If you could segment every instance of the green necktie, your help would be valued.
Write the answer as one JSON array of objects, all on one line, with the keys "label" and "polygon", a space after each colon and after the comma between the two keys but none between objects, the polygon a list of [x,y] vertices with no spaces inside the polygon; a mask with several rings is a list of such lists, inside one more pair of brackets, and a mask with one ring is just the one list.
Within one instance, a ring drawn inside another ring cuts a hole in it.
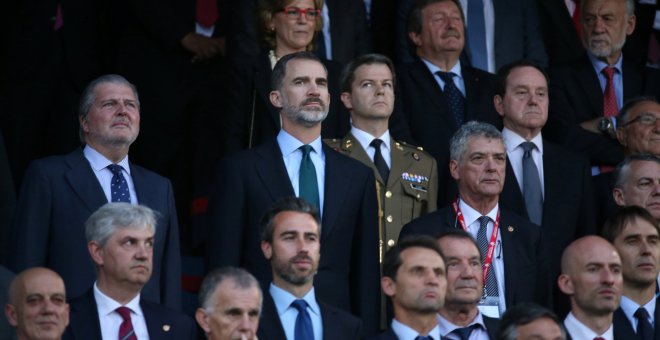
[{"label": "green necktie", "polygon": [[311,204],[312,204],[319,208],[319,193],[315,167],[310,157],[310,152],[314,149],[309,145],[304,145],[299,148],[303,153],[299,173],[299,197],[304,199]]}]

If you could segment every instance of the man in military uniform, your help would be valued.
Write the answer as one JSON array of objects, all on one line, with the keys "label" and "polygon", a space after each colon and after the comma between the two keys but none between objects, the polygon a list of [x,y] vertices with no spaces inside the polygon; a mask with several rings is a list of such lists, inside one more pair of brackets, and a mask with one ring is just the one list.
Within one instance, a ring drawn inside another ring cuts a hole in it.
[{"label": "man in military uniform", "polygon": [[381,259],[386,250],[394,246],[403,225],[424,214],[436,210],[437,202],[437,165],[435,160],[420,148],[415,147],[396,141],[389,136],[388,121],[394,109],[394,96],[395,73],[392,61],[383,55],[375,54],[368,54],[356,58],[345,67],[342,73],[342,89],[341,100],[350,112],[352,123],[351,131],[342,139],[325,140],[329,145],[340,152],[360,161],[374,169],[379,201]]}]

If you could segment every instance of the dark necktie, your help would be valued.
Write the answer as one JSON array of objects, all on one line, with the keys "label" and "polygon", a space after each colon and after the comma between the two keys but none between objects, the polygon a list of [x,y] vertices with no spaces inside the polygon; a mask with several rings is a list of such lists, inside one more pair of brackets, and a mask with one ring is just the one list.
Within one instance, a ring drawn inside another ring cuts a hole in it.
[{"label": "dark necktie", "polygon": [[605,117],[613,117],[617,115],[618,111],[616,100],[614,85],[613,76],[615,71],[615,67],[608,66],[603,68],[601,72],[606,76],[606,84],[604,93],[603,98],[603,113]]},{"label": "dark necktie", "polygon": [[473,328],[474,324],[473,326],[464,327],[455,329],[451,333],[457,334],[459,336],[460,340],[468,340],[471,333],[474,327]]},{"label": "dark necktie", "polygon": [[298,310],[298,315],[296,319],[294,331],[294,340],[313,340],[314,338],[313,329],[311,319],[309,314],[307,311],[307,305],[306,300],[298,299],[293,301],[291,305]]},{"label": "dark necktie", "polygon": [[[480,227],[477,233],[476,241],[479,246],[481,254],[484,258],[487,252],[489,241],[487,233],[487,227],[490,220],[489,216],[481,216],[478,220],[480,224]],[[498,297],[497,279],[495,273],[494,266],[491,262],[491,265],[488,271],[486,281],[486,287],[485,287],[487,296],[492,297]]]},{"label": "dark necktie", "polygon": [[413,340],[435,340],[430,335],[424,336],[419,335]]},{"label": "dark necktie", "polygon": [[299,173],[299,197],[305,199],[306,201],[320,209],[318,183],[315,168],[310,156],[313,149],[310,145],[304,145],[300,147],[300,149],[303,155],[302,156]]},{"label": "dark necktie", "polygon": [[131,312],[129,308],[123,306],[116,309],[116,312],[122,317],[123,321],[120,326],[118,336],[118,340],[137,340],[133,327],[130,314]]},{"label": "dark necktie", "polygon": [[111,180],[111,202],[123,202],[130,203],[131,201],[130,195],[128,187],[126,180],[123,175],[121,166],[116,164],[111,164],[106,167],[114,174]]},{"label": "dark necktie", "polygon": [[531,142],[524,142],[520,144],[524,152],[522,159],[523,179],[523,194],[528,214],[530,221],[540,226],[542,221],[543,199],[541,189],[541,184],[538,169],[535,164],[532,156],[532,152],[536,146]]},{"label": "dark necktie", "polygon": [[383,141],[379,139],[374,139],[370,144],[370,146],[374,147],[375,151],[373,160],[374,164],[378,171],[384,183],[388,183],[387,182],[389,175],[389,169],[385,160],[382,155],[381,150],[381,145]]},{"label": "dark necktie", "polygon": [[641,306],[634,314],[638,321],[637,325],[636,334],[640,340],[652,340],[654,337],[654,328],[652,324],[648,320],[649,315],[646,309]]},{"label": "dark necktie", "polygon": [[471,58],[472,66],[482,70],[488,71],[488,65],[486,41],[486,33],[483,0],[468,0],[467,26],[468,44]]},{"label": "dark necktie", "polygon": [[449,72],[437,71],[436,74],[442,79],[445,84],[443,92],[444,93],[453,117],[457,127],[459,127],[463,124],[465,112],[464,111],[465,103],[465,99],[462,94],[453,81],[453,77],[456,76],[454,73]]},{"label": "dark necktie", "polygon": [[606,340],[602,337],[596,337],[592,340]]}]

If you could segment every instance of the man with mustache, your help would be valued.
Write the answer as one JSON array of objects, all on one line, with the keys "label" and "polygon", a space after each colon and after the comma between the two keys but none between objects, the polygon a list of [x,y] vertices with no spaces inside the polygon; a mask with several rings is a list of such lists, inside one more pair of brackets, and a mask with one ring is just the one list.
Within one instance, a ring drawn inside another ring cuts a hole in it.
[{"label": "man with mustache", "polygon": [[541,241],[541,229],[536,225],[510,211],[500,207],[499,200],[505,179],[506,151],[501,132],[490,124],[472,121],[463,125],[451,139],[451,160],[449,164],[450,173],[457,183],[459,193],[451,205],[416,219],[404,226],[400,235],[400,239],[412,234],[422,234],[435,236],[445,229],[463,229],[475,238],[484,257],[483,266],[485,280],[485,293],[479,302],[479,308],[483,314],[498,319],[508,307],[518,303],[536,301],[545,304],[548,297],[549,282],[543,277],[547,271],[546,262],[547,254]]},{"label": "man with mustache", "polygon": [[569,296],[571,303],[571,311],[564,321],[566,329],[572,339],[594,339],[613,340],[612,320],[614,311],[618,308],[623,285],[621,260],[615,248],[606,240],[597,236],[586,236],[572,242],[565,250],[561,259],[562,273],[557,281],[561,291]]},{"label": "man with mustache", "polygon": [[437,241],[444,261],[446,265],[447,288],[445,298],[445,303],[438,313],[438,320],[440,328],[440,333],[443,339],[454,340],[460,340],[468,338],[476,340],[483,340],[494,339],[499,326],[499,320],[483,315],[478,308],[478,303],[483,294],[482,255],[475,241],[469,233],[459,229],[447,229],[437,236]]},{"label": "man with mustache", "polygon": [[379,276],[377,211],[373,172],[358,161],[342,155],[323,144],[320,135],[322,122],[328,113],[329,101],[327,71],[317,57],[310,53],[302,52],[288,55],[279,60],[272,73],[270,99],[274,106],[279,108],[282,128],[277,137],[262,145],[226,158],[218,165],[209,203],[209,219],[206,257],[208,269],[231,265],[245,267],[264,285],[272,281],[270,265],[260,253],[259,218],[280,198],[293,196],[303,198],[319,209],[323,226],[319,239],[323,245],[314,293],[319,299],[362,318],[366,335],[375,334],[379,318],[378,280]]},{"label": "man with mustache", "polygon": [[[472,120],[488,122],[500,128],[501,120],[491,103],[494,95],[494,75],[467,65],[459,59],[464,50],[465,40],[465,19],[459,0],[424,0],[415,2],[409,13],[407,23],[407,31],[416,55],[414,62],[396,67],[399,81],[396,109],[392,120],[397,119],[401,114],[408,123],[409,131],[391,131],[395,137],[416,142],[434,157],[439,164],[449,164],[449,140],[463,123]],[[441,165],[438,169],[438,206],[443,206],[451,201],[457,192],[447,167]]]},{"label": "man with mustache", "polygon": [[91,287],[96,276],[94,266],[85,249],[86,242],[83,232],[85,222],[90,215],[107,202],[126,202],[145,205],[159,212],[158,229],[155,236],[158,241],[154,249],[153,275],[142,291],[143,296],[152,301],[165,304],[173,309],[181,309],[181,273],[178,226],[172,187],[169,180],[130,162],[128,156],[130,147],[137,137],[140,129],[140,104],[136,88],[120,75],[105,75],[89,83],[82,96],[79,109],[80,139],[85,146],[66,155],[49,157],[34,161],[27,172],[20,193],[10,237],[7,266],[15,272],[34,266],[45,266],[59,273],[66,284],[67,296],[74,298],[83,294]]},{"label": "man with mustache", "polygon": [[660,274],[660,228],[658,222],[643,208],[636,206],[629,206],[621,209],[606,222],[602,232],[604,237],[614,245],[621,258],[623,279],[623,294],[621,298],[620,307],[614,312],[614,336],[618,339],[636,339],[650,340],[660,337],[660,329],[656,327],[660,314],[660,310],[656,297],[658,272]]},{"label": "man with mustache", "polygon": [[320,247],[321,221],[317,208],[302,199],[293,197],[287,197],[278,201],[265,213],[260,222],[261,230],[261,250],[264,256],[271,264],[273,279],[268,288],[268,293],[264,295],[263,307],[258,334],[259,339],[290,339],[294,340],[313,339],[360,339],[361,321],[346,312],[326,304],[316,298],[314,284],[314,278],[318,269],[320,257]]},{"label": "man with mustache", "polygon": [[[9,302],[4,308],[5,314],[10,325],[16,329],[16,336],[18,340],[59,340],[69,323],[69,305],[66,300],[64,283],[60,276],[52,270],[41,267],[35,267],[19,273],[12,281],[9,287]],[[13,339],[12,334],[2,334],[9,339]]]},{"label": "man with mustache", "polygon": [[580,18],[582,30],[582,41],[586,49],[586,54],[578,61],[551,69],[550,76],[550,89],[551,99],[549,119],[545,130],[549,138],[568,147],[587,154],[591,160],[593,175],[609,171],[624,158],[623,149],[615,137],[616,123],[614,119],[625,101],[631,98],[644,94],[649,94],[657,97],[660,92],[660,71],[628,62],[621,51],[627,36],[635,30],[634,0],[586,0],[580,2]]},{"label": "man with mustache", "polygon": [[641,207],[647,209],[656,220],[660,222],[660,157],[646,153],[630,155],[616,168],[615,175],[616,179],[612,193],[614,200],[618,206],[627,206],[636,205]]},{"label": "man with mustache", "polygon": [[153,302],[141,295],[141,290],[151,277],[155,243],[164,241],[156,236],[157,225],[154,211],[144,206],[125,203],[107,203],[91,215],[85,225],[85,235],[87,239],[87,249],[96,268],[97,276],[92,288],[83,295],[71,301],[71,323],[65,334],[63,339],[120,339],[124,340],[151,339],[196,339],[196,325],[190,317]]}]

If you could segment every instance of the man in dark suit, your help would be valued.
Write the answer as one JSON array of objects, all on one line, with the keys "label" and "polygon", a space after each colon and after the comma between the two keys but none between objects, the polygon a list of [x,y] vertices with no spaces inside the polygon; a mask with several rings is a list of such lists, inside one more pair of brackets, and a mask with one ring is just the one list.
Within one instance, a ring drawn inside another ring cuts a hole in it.
[{"label": "man in dark suit", "polygon": [[342,155],[322,144],[320,134],[321,124],[328,111],[327,73],[318,58],[306,51],[284,56],[273,69],[271,101],[280,111],[282,126],[277,138],[265,144],[223,160],[219,166],[209,205],[209,218],[206,259],[209,268],[231,265],[241,266],[252,272],[263,285],[271,281],[271,270],[266,260],[259,253],[260,241],[258,219],[278,198],[296,196],[315,202],[321,213],[323,229],[321,233],[322,255],[315,287],[318,298],[350,312],[362,318],[367,336],[376,332],[378,321],[378,280],[379,274],[376,194],[374,187],[375,180],[372,171],[357,161]]},{"label": "man in dark suit", "polygon": [[608,219],[603,229],[603,236],[614,245],[621,258],[623,278],[623,292],[620,303],[620,307],[614,312],[614,338],[619,339],[631,339],[635,338],[647,340],[660,339],[659,319],[660,311],[656,297],[658,273],[660,273],[660,229],[659,224],[647,210],[637,206],[630,206],[619,210]]},{"label": "man in dark suit", "polygon": [[313,284],[319,266],[320,250],[321,219],[316,207],[302,199],[288,196],[276,202],[262,217],[260,225],[262,232],[261,248],[262,252],[271,265],[273,279],[265,296],[258,334],[259,339],[360,339],[361,321],[346,312],[326,304],[317,298]]},{"label": "man in dark suit", "polygon": [[446,265],[447,287],[444,304],[439,311],[438,321],[443,339],[463,339],[464,335],[478,339],[494,339],[499,326],[499,320],[483,315],[478,308],[478,303],[482,296],[484,287],[482,269],[483,257],[476,242],[469,233],[459,229],[447,229],[437,236],[437,241],[444,261]]},{"label": "man in dark suit", "polygon": [[383,261],[383,272],[381,280],[381,286],[383,293],[391,299],[394,315],[390,328],[375,338],[380,340],[399,339],[441,339],[437,315],[444,302],[445,292],[447,283],[445,265],[435,239],[427,236],[415,236],[402,240],[387,251]]},{"label": "man in dark suit", "polygon": [[196,321],[205,333],[208,340],[240,339],[249,340],[255,340],[256,338],[260,315],[262,311],[262,292],[256,278],[243,269],[234,267],[223,267],[208,274],[202,283],[199,293],[199,301],[200,305],[195,314]]},{"label": "man in dark suit", "polygon": [[557,282],[561,291],[569,296],[571,301],[571,311],[564,320],[564,325],[571,339],[613,339],[613,333],[612,320],[614,311],[618,308],[622,290],[622,262],[615,248],[606,240],[600,237],[591,235],[580,238],[571,243],[565,250],[561,259],[561,268],[562,272]]},{"label": "man in dark suit", "polygon": [[[140,126],[140,106],[137,91],[126,79],[117,75],[106,75],[90,83],[82,96],[80,114],[80,137],[86,146],[67,155],[50,157],[33,162],[28,171],[20,194],[10,238],[8,255],[8,267],[16,272],[34,266],[45,266],[58,272],[66,283],[67,295],[71,297],[80,296],[90,288],[96,276],[93,264],[85,252],[84,223],[93,212],[107,202],[119,200],[143,204],[159,212],[158,227],[154,252],[154,271],[151,279],[142,290],[142,296],[147,299],[179,310],[181,302],[180,281],[180,257],[177,219],[171,185],[167,179],[129,162],[128,155],[130,145],[137,138]],[[119,190],[111,188],[116,182],[124,195],[115,195]]]},{"label": "man in dark suit", "polygon": [[[506,179],[500,198],[502,206],[542,227],[549,259],[551,282],[555,282],[560,272],[560,257],[565,247],[576,238],[596,232],[592,186],[588,159],[582,155],[547,141],[542,137],[541,130],[547,121],[549,103],[547,78],[544,70],[537,63],[522,60],[505,66],[499,70],[497,92],[494,98],[494,107],[503,118],[504,128],[502,133],[507,151],[507,160]],[[562,317],[570,308],[567,300],[556,290],[554,297],[554,309]]]},{"label": "man in dark suit", "polygon": [[550,67],[556,66],[575,61],[581,57],[585,51],[577,29],[580,27],[579,20],[576,25],[573,18],[575,14],[579,19],[579,0],[573,0],[569,1],[561,0],[536,0],[539,13],[539,24],[548,58],[548,63]]},{"label": "man in dark suit", "polygon": [[[430,0],[416,2],[409,13],[408,24],[409,37],[415,46],[417,55],[413,62],[398,67],[399,93],[394,118],[401,114],[408,123],[409,131],[393,131],[393,135],[397,138],[414,140],[434,157],[438,163],[438,178],[439,206],[446,204],[456,195],[455,186],[447,170],[449,141],[454,132],[465,122],[471,120],[484,121],[500,127],[501,121],[491,103],[494,92],[494,75],[468,66],[458,60],[464,48],[464,18],[458,0]],[[435,16],[446,18],[434,28],[432,21]]]},{"label": "man in dark suit", "polygon": [[21,272],[12,280],[8,290],[9,294],[9,301],[4,307],[5,315],[10,325],[16,329],[15,334],[13,331],[5,332],[0,336],[4,339],[14,339],[13,334],[19,340],[60,339],[69,323],[69,304],[67,304],[64,282],[58,274],[49,269],[41,267],[35,267]]},{"label": "man in dark suit", "polygon": [[157,339],[169,338],[180,339],[196,339],[196,326],[191,318],[157,303],[152,302],[141,296],[141,290],[151,277],[155,244],[159,241],[155,236],[157,228],[155,212],[145,206],[120,202],[105,204],[91,215],[85,224],[85,233],[88,251],[96,267],[97,273],[96,282],[85,294],[71,301],[71,323],[63,339],[142,339],[146,338]]},{"label": "man in dark suit", "polygon": [[543,339],[566,340],[567,336],[566,331],[563,327],[559,318],[550,310],[532,303],[524,303],[512,307],[504,314],[500,322],[500,327],[496,336],[490,339],[510,339],[517,335],[516,339]]},{"label": "man in dark suit", "polygon": [[642,94],[649,94],[657,97],[660,93],[660,74],[657,70],[643,67],[627,61],[621,51],[627,36],[632,33],[635,27],[634,4],[632,0],[584,0],[581,4],[582,39],[587,52],[580,60],[551,70],[550,75],[550,91],[551,99],[549,120],[545,130],[547,137],[565,146],[587,154],[590,158],[593,166],[592,175],[608,171],[623,159],[623,150],[614,137],[615,124],[611,121],[626,100]]},{"label": "man in dark suit", "polygon": [[400,234],[400,238],[415,234],[423,234],[435,236],[445,229],[463,228],[477,240],[482,254],[491,254],[484,257],[484,268],[489,268],[486,277],[486,293],[479,303],[482,313],[488,316],[498,318],[507,308],[521,302],[539,301],[545,303],[547,290],[550,284],[543,277],[546,271],[544,246],[542,242],[540,228],[527,220],[499,206],[499,198],[505,179],[506,153],[501,133],[491,124],[477,122],[468,122],[462,126],[451,139],[451,160],[449,166],[452,177],[457,181],[459,193],[453,204],[435,212],[423,216],[405,225]]}]

